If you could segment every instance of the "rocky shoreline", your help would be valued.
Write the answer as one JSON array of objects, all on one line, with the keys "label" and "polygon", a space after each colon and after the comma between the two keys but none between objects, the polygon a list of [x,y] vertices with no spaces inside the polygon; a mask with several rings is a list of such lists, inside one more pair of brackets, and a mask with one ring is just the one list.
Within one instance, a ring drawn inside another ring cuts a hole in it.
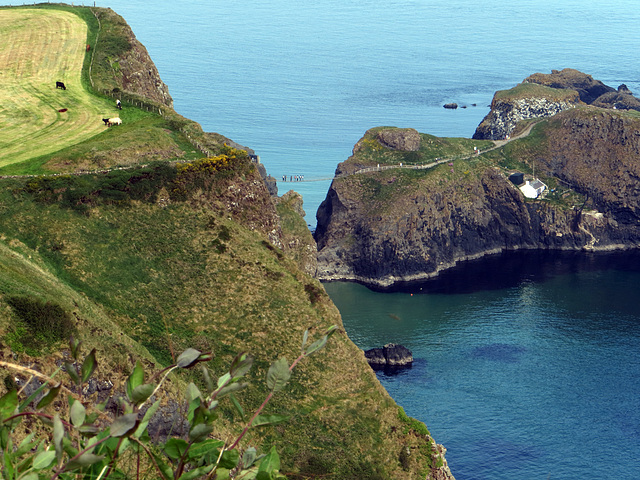
[{"label": "rocky shoreline", "polygon": [[[499,95],[501,104],[528,105],[528,112],[538,112],[537,123],[529,136],[510,142],[495,142],[495,153],[461,158],[420,174],[401,168],[354,174],[379,158],[417,158],[428,147],[427,143],[446,142],[421,134],[421,145],[415,146],[415,132],[410,129],[377,129],[366,134],[355,147],[353,156],[336,169],[342,175],[334,179],[326,198],[318,210],[315,237],[318,247],[318,278],[324,281],[353,281],[378,288],[430,279],[459,263],[506,251],[523,250],[545,250],[599,252],[638,248],[640,244],[640,165],[636,164],[640,153],[640,118],[617,108],[596,107],[582,102],[583,91],[535,85],[533,91],[547,95],[535,101],[522,101],[522,85]],[[528,199],[507,179],[515,168],[541,178],[549,186],[547,198]],[[563,70],[549,77],[591,78]],[[550,104],[555,97],[557,110],[553,115],[537,106]],[[596,99],[618,94],[608,87]],[[570,107],[562,108],[559,102],[571,100]],[[591,79],[600,94],[604,87]],[[504,128],[505,124],[501,119],[493,129]],[[520,128],[521,119],[516,121],[513,128]]]}]

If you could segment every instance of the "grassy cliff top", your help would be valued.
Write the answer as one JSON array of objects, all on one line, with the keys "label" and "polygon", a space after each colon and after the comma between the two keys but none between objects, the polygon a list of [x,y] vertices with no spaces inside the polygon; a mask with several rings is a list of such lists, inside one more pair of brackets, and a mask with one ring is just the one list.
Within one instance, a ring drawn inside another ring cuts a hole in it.
[{"label": "grassy cliff top", "polygon": [[555,102],[564,101],[570,101],[575,102],[578,98],[578,94],[574,90],[566,89],[554,88],[534,83],[523,82],[510,89],[506,90],[497,91],[493,100],[512,100],[536,98],[544,98]]},{"label": "grassy cliff top", "polygon": [[[318,333],[331,324],[342,325],[339,313],[319,282],[304,272],[300,259],[312,240],[302,218],[292,213],[294,201],[280,202],[277,210],[259,174],[245,152],[225,146],[225,137],[203,133],[200,127],[138,89],[127,98],[142,100],[142,107],[123,101],[122,124],[49,153],[34,148],[33,157],[5,165],[1,172],[19,174],[100,170],[95,173],[6,177],[0,179],[0,357],[51,373],[67,353],[66,336],[70,333],[98,352],[98,381],[114,383],[108,394],[117,395],[138,359],[150,370],[167,364],[187,346],[214,353],[211,370],[221,374],[237,352],[247,350],[255,356],[250,389],[238,396],[246,412],[253,412],[268,393],[264,380],[269,364],[281,355],[292,361],[299,353],[303,331]],[[408,418],[383,389],[358,349],[341,329],[324,349],[300,365],[287,388],[275,396],[267,412],[290,415],[289,423],[253,430],[242,446],[255,445],[263,451],[274,444],[282,456],[282,470],[291,478],[415,479],[429,477],[443,462],[424,424]],[[122,70],[133,40],[123,21],[109,10],[62,6],[41,6],[51,22],[73,13],[86,21],[93,54],[93,83],[119,81],[115,65]],[[243,425],[230,404],[223,404],[215,435],[225,439]],[[202,381],[198,375],[188,374],[174,378],[164,403],[181,402],[185,381]],[[82,68],[82,85],[68,85],[66,92],[84,87],[100,103],[111,98],[89,86],[87,52]],[[27,382],[23,375],[4,370],[0,396],[15,381]],[[15,8],[12,14],[34,15],[32,8]],[[42,94],[53,99],[65,93],[52,88]],[[16,305],[26,305],[39,314],[25,315]],[[119,84],[108,88],[127,92],[124,76]],[[101,56],[101,47],[120,49],[111,55]],[[203,141],[209,156],[193,146],[195,141]],[[99,72],[97,59],[110,57]],[[128,169],[108,169],[121,164]]]}]

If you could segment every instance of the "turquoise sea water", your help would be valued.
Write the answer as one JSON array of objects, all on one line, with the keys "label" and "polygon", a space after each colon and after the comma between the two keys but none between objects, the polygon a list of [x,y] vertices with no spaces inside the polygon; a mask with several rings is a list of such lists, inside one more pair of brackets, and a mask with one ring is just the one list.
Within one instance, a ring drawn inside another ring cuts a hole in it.
[{"label": "turquoise sea water", "polygon": [[[639,94],[640,8],[635,0],[596,2],[569,0],[390,0],[383,2],[369,0],[167,1],[95,0],[98,6],[111,7],[124,17],[150,53],[172,95],[178,112],[255,150],[273,176],[303,174],[308,182],[279,183],[280,194],[292,188],[303,194],[308,224],[315,227],[315,211],[325,196],[337,164],[350,156],[353,145],[371,127],[383,125],[410,127],[433,135],[470,137],[486,113],[494,91],[512,87],[530,74],[568,67],[579,69],[615,87],[622,83]],[[379,375],[380,381],[409,414],[425,422],[438,442],[448,447],[448,461],[457,480],[610,478],[629,480],[640,478],[640,315],[637,305],[640,275],[631,258],[598,260],[597,267],[573,258],[545,262],[523,256],[489,259],[411,291],[378,294],[356,284],[328,284],[326,288],[342,312],[348,335],[363,349],[394,341],[413,349],[416,366],[398,376]],[[452,111],[441,108],[448,101],[469,107]]]}]

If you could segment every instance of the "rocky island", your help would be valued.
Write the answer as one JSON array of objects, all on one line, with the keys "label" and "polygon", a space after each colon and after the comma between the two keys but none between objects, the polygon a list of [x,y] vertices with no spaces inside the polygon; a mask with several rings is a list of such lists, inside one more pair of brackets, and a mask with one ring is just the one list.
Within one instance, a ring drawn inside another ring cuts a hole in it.
[{"label": "rocky island", "polygon": [[[640,183],[640,123],[639,102],[626,87],[611,88],[574,69],[533,75],[512,89],[495,93],[491,111],[471,139],[439,138],[410,129],[385,127],[371,128],[355,146],[351,158],[338,165],[333,183],[317,214],[318,278],[325,280],[351,280],[382,288],[393,284],[429,278],[461,261],[508,250],[544,249],[597,251],[634,248],[640,245]],[[526,180],[538,180],[546,186],[545,193],[530,200],[508,177],[521,172]]]}]

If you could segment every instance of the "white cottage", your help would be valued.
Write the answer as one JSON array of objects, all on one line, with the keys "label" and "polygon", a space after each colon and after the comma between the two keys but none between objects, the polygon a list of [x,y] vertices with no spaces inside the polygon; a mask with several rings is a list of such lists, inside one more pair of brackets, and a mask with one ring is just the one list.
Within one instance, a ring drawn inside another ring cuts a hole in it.
[{"label": "white cottage", "polygon": [[537,179],[531,181],[527,180],[523,186],[519,187],[523,194],[528,198],[538,198],[547,187],[544,183]]}]

